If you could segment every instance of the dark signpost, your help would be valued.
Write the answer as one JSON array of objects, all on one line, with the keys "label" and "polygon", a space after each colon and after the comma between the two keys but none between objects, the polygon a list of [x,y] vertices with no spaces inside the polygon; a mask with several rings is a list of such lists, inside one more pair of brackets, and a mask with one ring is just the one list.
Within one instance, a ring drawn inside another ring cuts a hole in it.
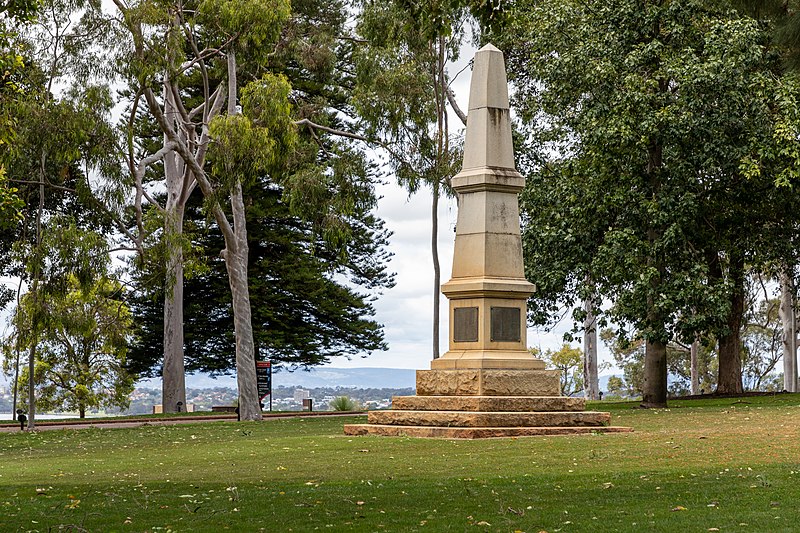
[{"label": "dark signpost", "polygon": [[272,384],[271,373],[271,361],[256,361],[256,366],[257,388],[259,397],[263,407],[263,402],[266,397],[269,396],[269,410],[272,411],[272,403],[271,388]]}]

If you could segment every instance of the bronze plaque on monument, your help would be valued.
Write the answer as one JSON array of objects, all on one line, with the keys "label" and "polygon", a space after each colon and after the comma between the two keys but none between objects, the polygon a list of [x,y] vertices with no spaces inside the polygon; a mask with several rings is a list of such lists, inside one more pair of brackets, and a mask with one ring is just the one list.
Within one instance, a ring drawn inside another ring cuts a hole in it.
[{"label": "bronze plaque on monument", "polygon": [[454,332],[454,342],[478,342],[478,307],[464,307],[462,308],[455,308],[453,312]]},{"label": "bronze plaque on monument", "polygon": [[516,307],[491,307],[491,342],[518,342],[521,340],[520,331],[520,309]]}]

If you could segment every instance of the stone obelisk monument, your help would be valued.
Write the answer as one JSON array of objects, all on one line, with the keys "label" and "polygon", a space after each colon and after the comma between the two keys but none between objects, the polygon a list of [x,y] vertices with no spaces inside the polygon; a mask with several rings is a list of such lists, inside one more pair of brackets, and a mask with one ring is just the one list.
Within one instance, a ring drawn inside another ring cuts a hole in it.
[{"label": "stone obelisk monument", "polygon": [[515,170],[506,74],[502,52],[489,44],[476,53],[470,90],[467,127],[462,171],[452,178],[452,185],[460,197],[451,280],[441,287],[449,302],[449,351],[431,362],[431,370],[417,370],[417,396],[393,398],[392,410],[369,412],[367,424],[345,425],[345,433],[460,438],[498,437],[628,430],[609,426],[610,414],[584,411],[584,399],[561,397],[558,371],[546,370],[543,362],[533,357],[527,349],[526,328],[526,301],[536,289],[524,276],[518,198],[526,180]]}]

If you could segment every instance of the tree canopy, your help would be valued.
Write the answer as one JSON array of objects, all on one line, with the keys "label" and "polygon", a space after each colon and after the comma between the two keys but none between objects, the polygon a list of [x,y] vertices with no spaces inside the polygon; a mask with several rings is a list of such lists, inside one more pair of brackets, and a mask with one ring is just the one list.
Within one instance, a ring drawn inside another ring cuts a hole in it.
[{"label": "tree canopy", "polygon": [[792,126],[799,90],[795,78],[777,75],[780,59],[770,48],[766,28],[757,21],[709,2],[685,1],[663,3],[619,1],[609,2],[517,2],[508,11],[502,43],[508,54],[509,72],[517,88],[516,103],[523,122],[528,148],[519,160],[531,180],[522,198],[527,275],[541,289],[532,299],[532,318],[538,322],[551,319],[559,301],[590,296],[584,280],[591,279],[613,304],[607,316],[624,328],[633,328],[645,338],[644,404],[665,404],[667,388],[666,345],[673,337],[690,341],[699,332],[713,332],[720,340],[720,391],[741,391],[739,338],[745,270],[793,254],[794,210],[785,209],[797,199],[776,189],[775,182],[783,172],[794,173],[793,164],[765,154],[786,151],[777,139],[784,123]]}]

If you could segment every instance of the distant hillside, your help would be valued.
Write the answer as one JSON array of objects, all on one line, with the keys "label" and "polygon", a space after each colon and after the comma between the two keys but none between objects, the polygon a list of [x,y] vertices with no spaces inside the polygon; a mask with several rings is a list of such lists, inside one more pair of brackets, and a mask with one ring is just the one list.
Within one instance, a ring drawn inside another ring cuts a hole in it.
[{"label": "distant hillside", "polygon": [[[320,367],[309,371],[299,370],[292,372],[284,370],[278,371],[273,374],[273,386],[314,388],[335,387],[371,388],[415,388],[415,381],[416,371],[412,369],[378,368],[342,368]],[[186,375],[186,384],[187,388],[206,389],[220,387],[237,388],[235,376],[222,376],[213,378],[206,374]],[[137,387],[144,388],[161,388],[161,378],[145,379],[137,383]]]}]

